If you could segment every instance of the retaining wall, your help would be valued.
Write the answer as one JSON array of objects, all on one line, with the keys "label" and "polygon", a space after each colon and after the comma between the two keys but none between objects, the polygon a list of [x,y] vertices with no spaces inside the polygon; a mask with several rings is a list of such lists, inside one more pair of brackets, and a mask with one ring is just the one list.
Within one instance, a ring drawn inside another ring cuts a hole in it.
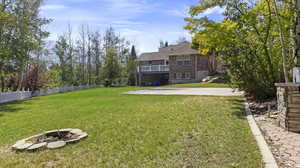
[{"label": "retaining wall", "polygon": [[296,132],[300,132],[300,84],[290,83],[278,83],[276,84],[277,88],[277,102],[279,115],[278,116],[278,122],[281,127],[289,131]]}]

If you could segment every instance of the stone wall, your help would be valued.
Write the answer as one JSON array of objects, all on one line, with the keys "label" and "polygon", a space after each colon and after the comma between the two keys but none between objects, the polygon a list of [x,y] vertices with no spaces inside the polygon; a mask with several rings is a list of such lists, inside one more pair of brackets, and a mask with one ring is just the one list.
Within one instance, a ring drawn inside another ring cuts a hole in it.
[{"label": "stone wall", "polygon": [[300,132],[300,94],[299,87],[300,89],[300,84],[290,83],[278,83],[280,84],[276,84],[277,88],[277,94],[278,116],[278,122],[281,127],[289,131],[298,132]]},{"label": "stone wall", "polygon": [[33,97],[48,95],[52,94],[68,92],[71,91],[88,89],[95,88],[103,87],[103,85],[94,85],[90,86],[68,86],[56,88],[50,89],[44,89],[37,91],[33,92],[29,91],[24,91],[10,92],[12,91],[2,93],[1,91],[0,93],[0,104],[3,103],[7,103],[9,102],[21,100]]},{"label": "stone wall", "polygon": [[287,129],[286,119],[287,113],[287,108],[288,104],[287,100],[288,96],[286,94],[286,88],[284,87],[277,87],[277,98],[278,114],[278,122],[281,127]]}]

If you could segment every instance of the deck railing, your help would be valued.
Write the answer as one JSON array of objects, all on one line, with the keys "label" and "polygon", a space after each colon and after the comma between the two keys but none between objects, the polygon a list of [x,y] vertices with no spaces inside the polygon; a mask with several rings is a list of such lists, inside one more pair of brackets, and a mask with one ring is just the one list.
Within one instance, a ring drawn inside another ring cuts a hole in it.
[{"label": "deck railing", "polygon": [[143,72],[168,72],[169,70],[169,65],[153,65],[149,66],[141,66],[140,68],[142,73]]}]

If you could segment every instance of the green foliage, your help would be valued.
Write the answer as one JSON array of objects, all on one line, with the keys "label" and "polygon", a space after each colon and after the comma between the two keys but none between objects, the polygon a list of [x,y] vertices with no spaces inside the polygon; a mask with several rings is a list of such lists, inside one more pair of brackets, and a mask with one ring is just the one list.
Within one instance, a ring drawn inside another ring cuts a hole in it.
[{"label": "green foliage", "polygon": [[[184,27],[193,34],[193,43],[194,47],[198,47],[201,53],[206,54],[213,50],[217,51],[219,56],[227,70],[232,82],[252,96],[258,99],[264,99],[274,97],[276,93],[274,83],[284,81],[284,67],[290,72],[294,65],[293,46],[291,31],[293,28],[293,14],[292,9],[287,2],[283,2],[279,9],[279,15],[282,25],[277,24],[278,19],[275,14],[275,4],[268,0],[260,0],[253,4],[242,1],[237,1],[231,0],[227,1],[225,13],[225,19],[219,23],[212,21],[205,17],[199,17],[199,15],[209,8],[224,5],[223,1],[211,0],[209,1],[201,1],[199,6],[193,6],[190,11],[191,17],[185,20],[189,23]],[[279,39],[281,29],[283,32],[283,44]],[[286,53],[282,56],[282,48],[286,48]],[[291,77],[290,73],[287,76]]]},{"label": "green foliage", "polygon": [[136,58],[137,60],[137,55],[135,50],[135,46],[132,46],[131,52],[127,65],[128,82],[129,87],[130,86],[135,86],[136,84],[136,82],[137,78],[136,80],[137,68],[137,63]]},{"label": "green foliage", "polygon": [[43,1],[41,0],[15,0],[13,1],[2,1],[0,4],[0,47],[0,79],[1,87],[6,87],[7,83],[5,82],[7,77],[12,74],[18,78],[18,89],[21,89],[23,82],[25,78],[25,73],[30,64],[34,54],[42,49],[43,41],[48,35],[48,32],[45,32],[42,27],[51,21],[40,17],[39,8]]},{"label": "green foliage", "polygon": [[73,83],[73,79],[72,62],[72,58],[70,54],[68,52],[70,47],[68,43],[66,38],[64,36],[60,36],[58,40],[55,45],[54,49],[53,49],[55,53],[59,58],[60,64],[59,63],[60,67],[61,73],[60,72],[62,84],[67,85],[72,85]]},{"label": "green foliage", "polygon": [[44,86],[43,88],[47,89],[51,88],[55,88],[60,86],[64,83],[63,82],[61,79],[61,72],[59,67],[55,65],[54,65],[42,75],[46,76],[45,77],[46,79],[46,83],[45,81]]},{"label": "green foliage", "polygon": [[102,71],[102,77],[105,81],[108,86],[111,86],[114,80],[121,76],[121,72],[120,70],[121,68],[118,59],[117,55],[117,51],[113,48],[112,47],[108,47],[107,50],[107,54],[104,59],[104,65]]}]

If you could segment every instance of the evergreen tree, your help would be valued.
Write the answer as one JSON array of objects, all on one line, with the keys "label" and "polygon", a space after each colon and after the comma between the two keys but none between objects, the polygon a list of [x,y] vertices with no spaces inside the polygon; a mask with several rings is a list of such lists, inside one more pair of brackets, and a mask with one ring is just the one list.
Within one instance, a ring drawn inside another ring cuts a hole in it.
[{"label": "evergreen tree", "polygon": [[131,54],[130,54],[127,66],[128,81],[128,85],[133,86],[135,86],[136,85],[137,77],[136,78],[137,74],[137,60],[136,62],[137,57],[136,50],[135,51],[135,46],[133,45],[131,50]]}]

